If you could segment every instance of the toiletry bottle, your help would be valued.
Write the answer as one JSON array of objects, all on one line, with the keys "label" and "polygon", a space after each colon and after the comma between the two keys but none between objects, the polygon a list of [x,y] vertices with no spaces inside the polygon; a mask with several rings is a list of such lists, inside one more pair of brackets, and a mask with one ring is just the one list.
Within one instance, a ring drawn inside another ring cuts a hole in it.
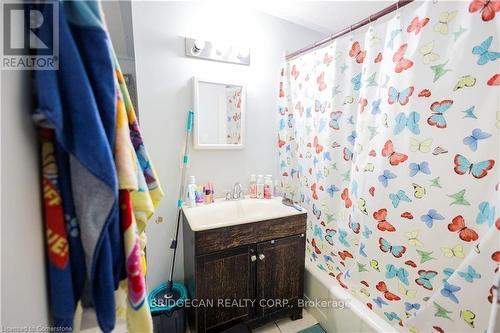
[{"label": "toiletry bottle", "polygon": [[250,198],[257,198],[257,185],[256,178],[255,174],[251,174],[250,179],[249,190],[250,194]]},{"label": "toiletry bottle", "polygon": [[204,203],[206,204],[210,204],[211,202],[211,194],[210,183],[205,187],[204,188]]},{"label": "toiletry bottle", "polygon": [[195,176],[190,176],[190,178],[189,182],[187,186],[187,202],[189,206],[190,207],[194,207],[196,203],[196,199],[195,194],[196,191]]},{"label": "toiletry bottle", "polygon": [[261,199],[264,198],[264,182],[263,177],[262,175],[258,175],[257,180],[256,186],[257,198]]},{"label": "toiletry bottle", "polygon": [[195,196],[195,201],[197,206],[202,205],[204,201],[204,197],[203,188],[202,186],[198,186],[196,187]]},{"label": "toiletry bottle", "polygon": [[264,187],[264,198],[267,199],[271,199],[272,197],[273,182],[272,181],[272,175],[267,175],[265,176]]},{"label": "toiletry bottle", "polygon": [[213,183],[209,182],[210,194],[210,202],[213,203],[214,203],[215,196]]}]

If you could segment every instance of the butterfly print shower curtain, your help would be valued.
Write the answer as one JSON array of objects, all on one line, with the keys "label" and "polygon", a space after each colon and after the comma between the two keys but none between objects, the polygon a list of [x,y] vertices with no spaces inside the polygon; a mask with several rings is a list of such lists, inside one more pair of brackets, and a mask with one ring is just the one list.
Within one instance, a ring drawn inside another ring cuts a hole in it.
[{"label": "butterfly print shower curtain", "polygon": [[286,195],[302,203],[308,210],[307,259],[331,278],[332,284],[338,283],[386,320],[403,332],[482,332],[487,329],[492,305],[494,276],[498,273],[500,257],[499,179],[500,129],[499,31],[498,2],[476,0],[472,2],[415,2],[361,32],[339,38],[331,44],[284,63],[281,74],[278,141],[283,188]]}]

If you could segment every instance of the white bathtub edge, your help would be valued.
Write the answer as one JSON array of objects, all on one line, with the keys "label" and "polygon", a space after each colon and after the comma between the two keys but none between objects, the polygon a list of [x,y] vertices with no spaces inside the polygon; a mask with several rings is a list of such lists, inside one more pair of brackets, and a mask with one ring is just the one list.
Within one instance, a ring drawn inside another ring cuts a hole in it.
[{"label": "white bathtub edge", "polygon": [[366,305],[353,296],[345,289],[337,285],[335,281],[332,281],[330,277],[324,272],[308,261],[306,261],[306,270],[322,283],[331,293],[340,299],[349,300],[349,309],[374,330],[380,333],[401,333],[397,329],[388,323],[381,317],[374,312],[368,309]]}]

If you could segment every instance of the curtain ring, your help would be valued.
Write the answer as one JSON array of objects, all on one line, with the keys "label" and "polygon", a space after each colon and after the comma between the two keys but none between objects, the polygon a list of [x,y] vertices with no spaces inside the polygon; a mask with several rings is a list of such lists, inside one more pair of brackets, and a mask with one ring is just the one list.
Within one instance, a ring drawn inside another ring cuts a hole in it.
[{"label": "curtain ring", "polygon": [[399,10],[399,2],[398,0],[396,4],[397,6],[396,10]]},{"label": "curtain ring", "polygon": [[372,22],[371,17],[371,14],[368,18],[369,20],[369,24],[373,23]]}]

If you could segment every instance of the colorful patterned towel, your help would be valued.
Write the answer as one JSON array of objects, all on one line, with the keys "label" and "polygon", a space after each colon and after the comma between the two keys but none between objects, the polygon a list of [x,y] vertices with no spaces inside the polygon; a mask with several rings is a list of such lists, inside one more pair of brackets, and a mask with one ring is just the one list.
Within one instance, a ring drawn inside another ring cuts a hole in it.
[{"label": "colorful patterned towel", "polygon": [[128,279],[120,284],[120,290],[116,291],[117,309],[117,315],[125,315],[129,332],[152,332],[152,320],[147,300],[147,294],[145,282],[146,263],[144,249],[146,245],[145,225],[153,214],[163,194],[155,172],[145,148],[140,134],[136,116],[116,55],[113,50],[113,57],[117,90],[117,131],[115,157],[120,187],[120,215],[124,237],[127,274]]}]

